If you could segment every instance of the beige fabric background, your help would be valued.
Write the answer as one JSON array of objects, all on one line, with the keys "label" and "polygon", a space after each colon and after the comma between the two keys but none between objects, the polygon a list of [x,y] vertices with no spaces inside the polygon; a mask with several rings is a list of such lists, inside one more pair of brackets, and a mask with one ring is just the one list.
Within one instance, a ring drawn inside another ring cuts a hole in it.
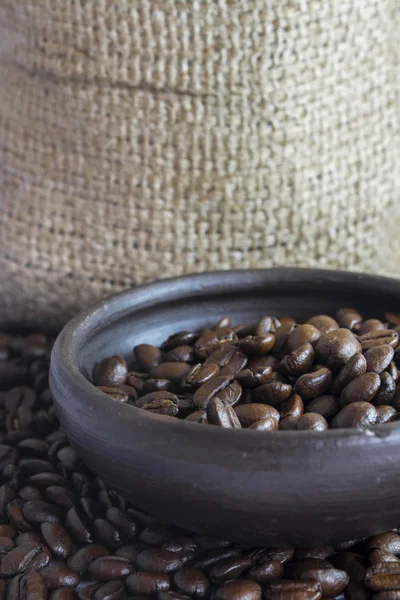
[{"label": "beige fabric background", "polygon": [[207,269],[280,265],[306,265],[385,272],[399,275],[400,167],[400,32],[399,0],[0,0],[0,226],[1,248],[0,309],[1,319],[59,323],[99,296],[151,279]]}]

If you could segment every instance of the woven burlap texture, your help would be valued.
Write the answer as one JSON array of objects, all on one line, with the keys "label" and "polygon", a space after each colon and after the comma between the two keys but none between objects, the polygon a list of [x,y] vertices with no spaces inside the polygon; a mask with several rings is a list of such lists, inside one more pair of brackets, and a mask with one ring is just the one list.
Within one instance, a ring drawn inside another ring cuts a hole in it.
[{"label": "woven burlap texture", "polygon": [[144,281],[196,271],[278,265],[332,267],[399,274],[398,248],[400,203],[399,0],[389,0],[18,0],[0,0],[0,138],[1,260],[0,311],[3,320],[58,323],[97,298]]}]

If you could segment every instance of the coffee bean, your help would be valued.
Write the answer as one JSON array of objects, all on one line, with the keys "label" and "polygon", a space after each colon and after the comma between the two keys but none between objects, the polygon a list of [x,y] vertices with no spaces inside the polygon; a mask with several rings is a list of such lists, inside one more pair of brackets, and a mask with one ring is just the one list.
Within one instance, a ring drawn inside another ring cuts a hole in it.
[{"label": "coffee bean", "polygon": [[187,345],[183,345],[177,347],[173,349],[164,356],[164,362],[181,362],[191,364],[195,361],[195,356],[194,351],[192,347]]},{"label": "coffee bean", "polygon": [[273,406],[277,406],[287,400],[292,394],[293,387],[287,383],[283,383],[279,381],[271,381],[265,384],[264,384],[252,391],[253,401]]},{"label": "coffee bean", "polygon": [[284,402],[280,404],[279,408],[280,412],[280,418],[291,417],[300,417],[304,412],[304,404],[300,396],[294,393],[289,399]]},{"label": "coffee bean", "polygon": [[134,354],[136,359],[139,363],[141,368],[148,371],[157,366],[162,362],[162,353],[160,349],[152,345],[148,344],[139,344],[134,349]]},{"label": "coffee bean", "polygon": [[242,405],[235,407],[235,412],[239,420],[242,427],[247,427],[251,426],[255,422],[269,418],[272,418],[278,423],[280,419],[280,415],[278,411],[271,406],[262,404],[254,403],[249,403],[251,404]]},{"label": "coffee bean", "polygon": [[232,407],[236,406],[239,402],[242,394],[242,389],[240,385],[237,381],[231,381],[229,385],[223,388],[218,394],[218,398],[228,404]]},{"label": "coffee bean", "polygon": [[47,588],[52,589],[56,589],[62,587],[68,587],[75,588],[79,583],[80,579],[78,573],[66,567],[60,566],[47,566],[40,571],[41,576],[43,577],[46,583]]},{"label": "coffee bean", "polygon": [[363,581],[366,571],[368,567],[368,561],[362,556],[354,552],[344,551],[332,559],[332,563],[336,568],[346,572],[349,576],[350,581]]},{"label": "coffee bean", "polygon": [[94,592],[94,600],[119,600],[122,596],[124,592],[124,583],[117,581],[111,581],[101,586]]},{"label": "coffee bean", "polygon": [[294,556],[295,560],[303,560],[309,558],[314,558],[324,560],[334,555],[335,552],[332,546],[321,546],[323,547],[309,548],[300,548],[295,550]]},{"label": "coffee bean", "polygon": [[396,392],[396,385],[394,381],[387,371],[380,374],[380,385],[379,389],[372,399],[372,403],[376,406],[381,405],[387,405],[391,404]]},{"label": "coffee bean", "polygon": [[210,329],[203,332],[194,344],[194,349],[199,359],[204,359],[206,358],[221,346],[225,344],[234,344],[238,341],[235,333],[229,328],[219,328],[215,330]]},{"label": "coffee bean", "polygon": [[221,561],[220,561],[211,569],[210,574],[211,579],[218,582],[231,580],[239,578],[244,573],[248,571],[254,564],[251,558],[243,556],[229,558]]},{"label": "coffee bean", "polygon": [[339,569],[322,569],[314,568],[316,569],[311,569],[302,573],[300,577],[301,579],[312,580],[319,582],[324,596],[334,597],[341,593],[349,583],[349,577],[347,573]]},{"label": "coffee bean", "polygon": [[164,526],[158,523],[153,526],[151,526],[144,528],[139,537],[140,541],[148,545],[148,546],[157,547],[162,546],[171,536],[175,534],[175,530],[172,528],[165,525]]},{"label": "coffee bean", "polygon": [[320,396],[308,402],[305,408],[305,413],[315,413],[319,414],[329,421],[332,418],[339,412],[340,408],[339,397],[329,394]]},{"label": "coffee bean", "polygon": [[368,427],[377,423],[378,417],[377,409],[369,403],[365,402],[354,402],[344,407],[331,421],[331,427],[336,428],[363,427]]},{"label": "coffee bean", "polygon": [[209,380],[200,387],[197,390],[194,395],[193,400],[196,407],[201,408],[206,408],[211,399],[218,395],[231,383],[232,379],[230,376],[217,376]]},{"label": "coffee bean", "polygon": [[311,367],[314,361],[315,355],[314,349],[312,345],[307,343],[299,347],[291,353],[284,357],[279,364],[279,370],[288,375],[295,376],[299,376],[307,372]]},{"label": "coffee bean", "polygon": [[252,369],[248,368],[236,373],[235,377],[236,381],[240,384],[242,388],[247,389],[253,389],[261,385],[270,381],[272,373],[273,372],[271,367],[266,367],[262,366],[260,367],[255,367]]},{"label": "coffee bean", "polygon": [[127,378],[128,373],[127,364],[123,357],[118,355],[117,355],[104,359],[96,370],[95,377],[95,383],[99,386],[117,386],[120,384],[124,384]]},{"label": "coffee bean", "polygon": [[41,531],[43,538],[55,557],[66,558],[72,553],[73,547],[73,542],[65,528],[60,524],[52,522],[44,522],[41,526]]},{"label": "coffee bean", "polygon": [[366,372],[367,366],[366,359],[362,353],[357,353],[351,358],[346,365],[344,365],[333,382],[331,389],[332,393],[338,394],[353,380]]},{"label": "coffee bean", "polygon": [[275,337],[272,333],[268,333],[264,335],[252,336],[248,336],[242,339],[238,340],[238,346],[244,353],[248,355],[257,357],[266,355],[273,349],[275,342]]},{"label": "coffee bean", "polygon": [[16,547],[6,554],[2,559],[0,563],[0,577],[8,577],[23,573],[27,570],[35,558],[41,553],[42,549],[40,544],[25,543],[25,544]]},{"label": "coffee bean", "polygon": [[400,562],[400,560],[393,553],[380,549],[376,549],[368,552],[368,560],[371,565],[378,564],[385,562]]},{"label": "coffee bean", "polygon": [[198,363],[186,374],[182,381],[182,387],[190,387],[194,389],[198,389],[200,387],[205,383],[219,374],[219,367],[217,364],[211,363],[206,364]]},{"label": "coffee bean", "polygon": [[375,373],[366,373],[354,379],[343,389],[340,398],[340,404],[342,408],[353,402],[370,402],[374,397],[380,387],[381,383],[379,375]]},{"label": "coffee bean", "polygon": [[293,581],[288,579],[279,579],[281,580],[271,582],[265,590],[264,595],[266,600],[320,600],[322,597],[322,590],[319,582],[314,580]]},{"label": "coffee bean", "polygon": [[247,576],[251,579],[259,583],[263,584],[283,578],[284,574],[284,568],[282,564],[277,561],[271,560],[254,567],[248,571]]},{"label": "coffee bean", "polygon": [[210,586],[208,578],[199,570],[193,568],[185,567],[176,571],[174,575],[174,582],[178,589],[184,593],[195,598],[204,598],[207,596]]},{"label": "coffee bean", "polygon": [[43,578],[39,573],[31,572],[22,577],[20,581],[20,592],[22,600],[46,600],[47,596],[47,592],[45,580]]},{"label": "coffee bean", "polygon": [[93,596],[96,591],[100,588],[101,584],[98,582],[94,583],[93,583],[83,586],[79,586],[78,590],[76,590],[76,594],[77,594],[79,600],[93,600]]},{"label": "coffee bean", "polygon": [[5,537],[0,537],[0,556],[4,553],[6,553],[13,549],[16,545],[14,541],[9,538]]},{"label": "coffee bean", "polygon": [[217,590],[216,596],[217,600],[261,600],[262,596],[262,591],[260,586],[257,582],[250,580],[241,580],[237,581],[230,581],[226,583]]},{"label": "coffee bean", "polygon": [[363,320],[363,318],[359,312],[352,308],[343,308],[338,311],[336,315],[336,319],[338,323],[341,328],[345,328],[353,330],[356,325],[360,324]]},{"label": "coffee bean", "polygon": [[31,531],[29,532],[23,533],[17,536],[15,540],[15,544],[19,546],[28,542],[36,545],[41,543],[41,539],[39,534],[35,532]]},{"label": "coffee bean", "polygon": [[249,430],[264,431],[275,431],[279,429],[279,425],[275,418],[267,418],[255,422],[248,427]]},{"label": "coffee bean", "polygon": [[276,330],[275,335],[274,353],[278,355],[283,352],[286,346],[288,338],[291,333],[295,328],[295,323],[283,323],[281,327]]},{"label": "coffee bean", "polygon": [[89,544],[84,546],[79,549],[72,555],[68,561],[68,567],[73,570],[77,572],[82,576],[85,574],[91,562],[98,558],[103,557],[108,555],[108,550],[104,546],[96,544]]},{"label": "coffee bean", "polygon": [[208,423],[226,428],[234,428],[241,429],[241,424],[235,412],[229,403],[217,397],[213,397],[209,402],[207,406],[207,419]]},{"label": "coffee bean", "polygon": [[168,591],[170,586],[170,580],[168,575],[164,573],[148,571],[143,571],[141,572],[133,573],[126,578],[125,583],[128,592],[137,596],[150,596],[162,591]]},{"label": "coffee bean", "polygon": [[275,317],[265,316],[260,318],[255,327],[254,332],[256,336],[264,335],[268,333],[274,333],[281,327],[281,323],[279,319]]},{"label": "coffee bean", "polygon": [[11,539],[15,539],[17,535],[17,532],[14,526],[10,524],[0,524],[0,536],[2,537],[6,537]]},{"label": "coffee bean", "polygon": [[388,368],[394,356],[394,349],[389,345],[382,344],[384,345],[376,346],[366,351],[365,356],[367,363],[367,371],[378,373],[378,374]]},{"label": "coffee bean", "polygon": [[297,429],[301,430],[324,431],[328,429],[328,424],[324,417],[319,414],[310,412],[303,415],[298,419],[297,424]]},{"label": "coffee bean", "polygon": [[360,335],[360,336],[373,331],[386,329],[384,323],[378,319],[369,319],[361,323],[360,323],[357,329],[357,334]]},{"label": "coffee bean", "polygon": [[207,570],[212,568],[212,566],[222,560],[232,557],[240,556],[241,554],[240,550],[233,548],[227,548],[225,549],[220,549],[210,550],[206,553],[198,556],[194,562],[191,566],[200,570]]},{"label": "coffee bean", "polygon": [[69,588],[59,588],[50,593],[49,600],[74,600],[75,596],[73,590]]},{"label": "coffee bean", "polygon": [[396,331],[388,329],[381,329],[377,330],[374,330],[359,337],[359,342],[361,343],[362,351],[365,352],[372,348],[382,345],[388,345],[394,348],[396,348],[398,344],[399,335]]},{"label": "coffee bean", "polygon": [[124,578],[132,572],[132,567],[129,561],[125,558],[118,556],[105,556],[94,559],[90,564],[88,570],[89,575],[94,579],[98,581],[105,581],[116,580]]},{"label": "coffee bean", "polygon": [[71,508],[67,513],[65,519],[65,526],[67,530],[75,541],[80,544],[89,544],[93,542],[92,536],[85,519],[75,508]]},{"label": "coffee bean", "polygon": [[400,562],[385,562],[372,565],[367,569],[364,582],[367,588],[375,592],[378,592],[394,590],[400,590]]},{"label": "coffee bean", "polygon": [[322,336],[318,341],[315,347],[316,357],[317,361],[327,365],[332,371],[339,371],[353,356],[361,351],[361,347],[360,343],[354,335],[348,329],[340,328],[332,331]]},{"label": "coffee bean", "polygon": [[179,333],[173,334],[160,346],[163,351],[169,351],[178,346],[185,345],[192,345],[199,336],[195,332],[185,331],[180,331]]},{"label": "coffee bean", "polygon": [[38,500],[34,500],[25,503],[22,510],[24,516],[30,523],[39,524],[47,522],[50,523],[59,523],[62,517],[62,512],[61,508],[46,502]]},{"label": "coffee bean", "polygon": [[398,369],[394,361],[390,361],[392,362],[390,364],[386,370],[391,376],[395,382],[396,384],[399,380],[399,376],[400,377]]},{"label": "coffee bean", "polygon": [[308,343],[314,346],[321,336],[321,334],[319,330],[311,324],[306,324],[295,327],[288,337],[286,344],[287,353],[289,354],[304,344]]},{"label": "coffee bean", "polygon": [[122,542],[121,535],[117,528],[106,520],[101,518],[94,520],[93,525],[93,533],[96,539],[101,543],[112,549],[117,548]]},{"label": "coffee bean", "polygon": [[116,507],[112,507],[107,510],[106,515],[107,520],[119,530],[125,539],[133,539],[136,535],[138,531],[138,527],[137,522],[128,515]]},{"label": "coffee bean", "polygon": [[397,410],[391,406],[383,405],[380,405],[376,406],[377,414],[378,412],[377,424],[381,424],[389,422],[395,420],[395,419],[397,415]]},{"label": "coffee bean", "polygon": [[[140,392],[139,393],[140,396],[143,396],[152,392],[164,390],[164,391],[173,392],[177,391],[177,386],[169,380],[165,379],[147,379],[144,383]],[[137,396],[135,401],[136,403]]]},{"label": "coffee bean", "polygon": [[97,386],[97,389],[108,395],[110,398],[116,401],[123,402],[125,403],[129,401],[129,395],[117,387],[105,386]]},{"label": "coffee bean", "polygon": [[149,378],[156,379],[166,379],[177,385],[179,385],[183,378],[188,374],[191,369],[191,365],[186,363],[176,362],[165,362],[151,369],[149,373]]},{"label": "coffee bean", "polygon": [[45,495],[50,502],[59,506],[67,508],[72,508],[74,504],[76,499],[75,495],[71,490],[66,488],[62,486],[49,486],[45,491]]},{"label": "coffee bean", "polygon": [[308,320],[307,323],[312,325],[318,329],[322,336],[334,330],[339,328],[339,325],[336,320],[327,315],[317,315]]},{"label": "coffee bean", "polygon": [[179,398],[174,394],[167,391],[157,391],[144,395],[135,402],[135,406],[146,410],[152,413],[170,416],[175,416],[179,410]]},{"label": "coffee bean", "polygon": [[185,418],[186,421],[195,422],[201,424],[206,424],[208,423],[207,418],[207,414],[205,410],[199,410],[194,412]]},{"label": "coffee bean", "polygon": [[400,535],[396,533],[392,532],[386,532],[367,538],[363,544],[366,551],[370,551],[375,549],[379,549],[395,554],[400,554]]},{"label": "coffee bean", "polygon": [[4,518],[6,515],[6,510],[7,504],[13,500],[15,498],[16,494],[14,490],[5,484],[3,484],[0,488],[0,518]]},{"label": "coffee bean", "polygon": [[288,431],[293,430],[297,430],[297,423],[300,417],[294,416],[288,416],[281,419],[279,425],[279,429],[282,430]]}]

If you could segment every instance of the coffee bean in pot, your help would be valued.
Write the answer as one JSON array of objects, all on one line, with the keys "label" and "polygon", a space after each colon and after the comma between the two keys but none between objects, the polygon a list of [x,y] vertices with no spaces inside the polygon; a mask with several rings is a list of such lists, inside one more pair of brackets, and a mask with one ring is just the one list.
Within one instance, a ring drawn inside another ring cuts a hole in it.
[{"label": "coffee bean in pot", "polygon": [[128,371],[127,364],[125,360],[122,356],[117,355],[104,359],[96,370],[95,379],[96,385],[101,386],[117,386],[126,382]]},{"label": "coffee bean in pot", "polygon": [[352,332],[343,328],[338,328],[322,336],[315,345],[316,359],[334,371],[339,371],[353,356],[361,351],[361,344]]}]

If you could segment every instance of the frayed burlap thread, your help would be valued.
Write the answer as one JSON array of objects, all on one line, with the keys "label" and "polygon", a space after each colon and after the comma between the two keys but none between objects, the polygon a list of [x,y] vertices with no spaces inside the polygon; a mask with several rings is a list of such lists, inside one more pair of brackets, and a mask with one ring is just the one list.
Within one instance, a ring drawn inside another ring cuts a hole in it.
[{"label": "frayed burlap thread", "polygon": [[400,29],[399,0],[117,0],[0,0],[0,151],[1,252],[0,319],[57,326],[82,307],[104,295],[146,281],[195,271],[280,265],[342,268],[399,275],[400,175]]}]

